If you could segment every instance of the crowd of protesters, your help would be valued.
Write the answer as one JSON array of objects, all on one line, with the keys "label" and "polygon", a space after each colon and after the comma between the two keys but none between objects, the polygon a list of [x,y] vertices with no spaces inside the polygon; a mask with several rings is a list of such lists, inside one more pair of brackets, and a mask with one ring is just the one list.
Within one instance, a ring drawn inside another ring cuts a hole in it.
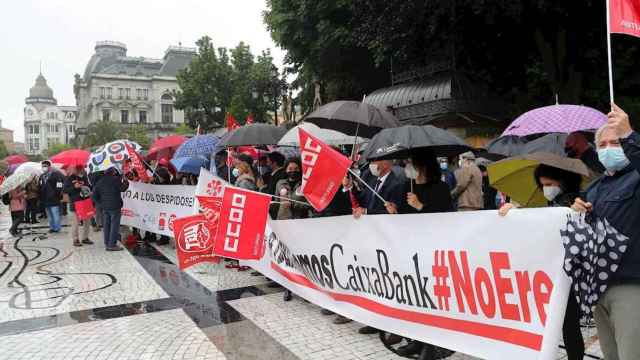
[{"label": "crowd of protesters", "polygon": [[[266,193],[273,197],[269,212],[271,219],[282,220],[345,215],[352,215],[356,220],[364,216],[384,214],[405,214],[498,209],[499,216],[508,216],[509,210],[519,206],[489,186],[486,167],[479,163],[472,152],[463,153],[455,159],[439,158],[430,150],[422,148],[411,151],[408,160],[378,160],[355,167],[353,173],[360,174],[359,179],[349,174],[343,181],[341,188],[325,210],[318,212],[309,205],[302,194],[302,167],[299,157],[287,158],[279,152],[269,152],[255,158],[247,154],[235,153],[230,161],[226,149],[215,154],[215,170],[219,177],[240,188]],[[635,242],[640,237],[640,135],[631,128],[628,116],[614,104],[608,124],[595,133],[595,147],[579,132],[567,137],[566,150],[569,156],[580,159],[595,173],[603,174],[585,190],[579,175],[546,165],[539,165],[534,174],[535,182],[551,206],[570,207],[579,212],[591,213],[605,219]],[[81,220],[71,215],[71,240],[74,246],[90,245],[90,223],[96,230],[102,228],[105,249],[109,251],[123,250],[118,244],[120,240],[121,193],[127,190],[130,181],[140,180],[134,169],[123,175],[115,168],[87,176],[83,167],[65,169],[66,176],[48,161],[43,161],[41,176],[3,196],[3,203],[9,206],[13,223],[10,229],[11,236],[19,236],[21,223],[33,224],[46,216],[50,233],[62,232],[61,216],[66,208],[73,214],[77,203],[91,198],[97,212],[94,219]],[[632,246],[621,265],[611,286],[596,307],[595,318],[603,352],[606,359],[640,359],[640,343],[636,341],[640,331],[640,314],[637,310],[640,300],[640,246]],[[584,342],[581,335],[579,310],[574,296],[570,296],[564,321],[563,336],[569,359],[581,359],[584,355]],[[176,172],[165,158],[154,166],[152,183],[160,185],[197,185],[197,175]],[[439,349],[435,346],[408,339],[408,344],[397,350],[403,357],[418,353],[419,359],[429,359]],[[169,237],[147,233],[144,238],[148,242],[169,243]],[[366,325],[358,331],[363,334],[378,333],[378,329]],[[226,267],[243,271],[248,269],[232,261]],[[401,338],[392,334],[385,339],[391,344],[400,342]],[[352,321],[339,315],[333,322],[343,324]],[[292,292],[285,290],[284,301],[292,300]],[[334,315],[331,311],[324,309],[321,314]]]}]

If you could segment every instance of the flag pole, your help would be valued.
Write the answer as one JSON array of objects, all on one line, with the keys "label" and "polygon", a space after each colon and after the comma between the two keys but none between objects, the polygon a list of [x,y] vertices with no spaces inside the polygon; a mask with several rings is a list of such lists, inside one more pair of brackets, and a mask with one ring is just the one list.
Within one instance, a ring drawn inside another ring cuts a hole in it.
[{"label": "flag pole", "polygon": [[612,56],[611,43],[611,17],[610,0],[606,0],[607,32],[607,39],[608,61],[608,71],[609,83],[610,99],[610,103],[614,103],[613,71]]}]

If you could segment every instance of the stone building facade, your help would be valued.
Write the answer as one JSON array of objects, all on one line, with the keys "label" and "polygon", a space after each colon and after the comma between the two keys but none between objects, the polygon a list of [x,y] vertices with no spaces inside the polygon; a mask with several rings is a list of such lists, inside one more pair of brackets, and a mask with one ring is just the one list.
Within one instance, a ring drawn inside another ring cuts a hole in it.
[{"label": "stone building facade", "polygon": [[30,90],[29,95],[25,100],[24,117],[25,147],[25,152],[32,155],[43,154],[52,144],[73,144],[76,133],[76,129],[77,111],[75,106],[61,106],[57,104],[57,100],[54,98],[53,91],[48,85],[46,80],[42,74],[39,74],[34,85]]},{"label": "stone building facade", "polygon": [[152,139],[170,134],[184,121],[184,112],[175,109],[173,104],[174,100],[172,93],[179,88],[176,79],[177,72],[188,66],[197,49],[171,45],[166,51],[162,59],[127,56],[127,48],[125,44],[111,41],[99,41],[95,47],[95,52],[90,59],[82,76],[76,74],[74,89],[78,111],[78,133],[81,138],[85,134],[90,124],[101,121],[113,121],[128,126],[143,124]]}]

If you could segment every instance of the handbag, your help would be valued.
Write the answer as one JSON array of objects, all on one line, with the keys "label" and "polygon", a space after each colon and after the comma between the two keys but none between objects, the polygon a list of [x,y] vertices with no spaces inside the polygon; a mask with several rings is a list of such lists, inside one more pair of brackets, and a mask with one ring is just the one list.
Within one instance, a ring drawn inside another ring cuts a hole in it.
[{"label": "handbag", "polygon": [[76,215],[79,220],[84,220],[88,219],[92,217],[96,214],[95,208],[91,199],[87,198],[73,203]]}]

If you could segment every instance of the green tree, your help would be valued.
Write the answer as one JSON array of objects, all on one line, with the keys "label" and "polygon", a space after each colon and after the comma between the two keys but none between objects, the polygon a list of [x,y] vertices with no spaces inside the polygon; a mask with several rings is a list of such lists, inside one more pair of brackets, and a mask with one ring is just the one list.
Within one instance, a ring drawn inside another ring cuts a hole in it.
[{"label": "green tree", "polygon": [[[324,102],[339,99],[361,99],[362,94],[390,84],[389,71],[400,72],[429,65],[440,59],[448,60],[452,67],[482,81],[507,103],[513,104],[513,115],[535,107],[553,103],[557,93],[561,103],[578,103],[596,107],[604,111],[608,109],[607,69],[605,16],[602,1],[586,0],[577,7],[575,3],[548,0],[495,2],[471,0],[441,1],[407,0],[319,1],[299,0],[268,0],[264,19],[275,43],[287,50],[286,61],[298,76],[294,84],[301,89],[299,99],[304,108],[308,108],[315,82],[322,84],[322,94]],[[640,104],[631,100],[640,96],[640,68],[635,65],[640,54],[640,43],[635,38],[613,35],[614,71],[617,101],[636,118],[640,118]]]},{"label": "green tree", "polygon": [[123,137],[128,139],[139,144],[143,148],[148,149],[151,144],[151,140],[148,135],[145,126],[141,124],[137,124],[135,125],[129,126],[121,130]]},{"label": "green tree", "polygon": [[92,123],[88,126],[87,130],[87,134],[84,140],[83,147],[89,148],[102,145],[104,144],[121,138],[122,136],[121,126],[117,123],[108,121],[100,121],[98,122]]},{"label": "green tree", "polygon": [[229,108],[233,95],[232,67],[227,49],[223,48],[214,48],[211,38],[205,36],[197,41],[198,52],[188,67],[178,72],[177,77],[180,90],[175,93],[176,100],[175,105],[177,109],[185,110],[188,125],[195,129],[200,125],[202,131],[208,131],[223,124],[225,115]]},{"label": "green tree", "polygon": [[63,151],[72,149],[75,147],[71,146],[73,145],[56,143],[49,146],[45,153],[48,158],[49,158]]}]

